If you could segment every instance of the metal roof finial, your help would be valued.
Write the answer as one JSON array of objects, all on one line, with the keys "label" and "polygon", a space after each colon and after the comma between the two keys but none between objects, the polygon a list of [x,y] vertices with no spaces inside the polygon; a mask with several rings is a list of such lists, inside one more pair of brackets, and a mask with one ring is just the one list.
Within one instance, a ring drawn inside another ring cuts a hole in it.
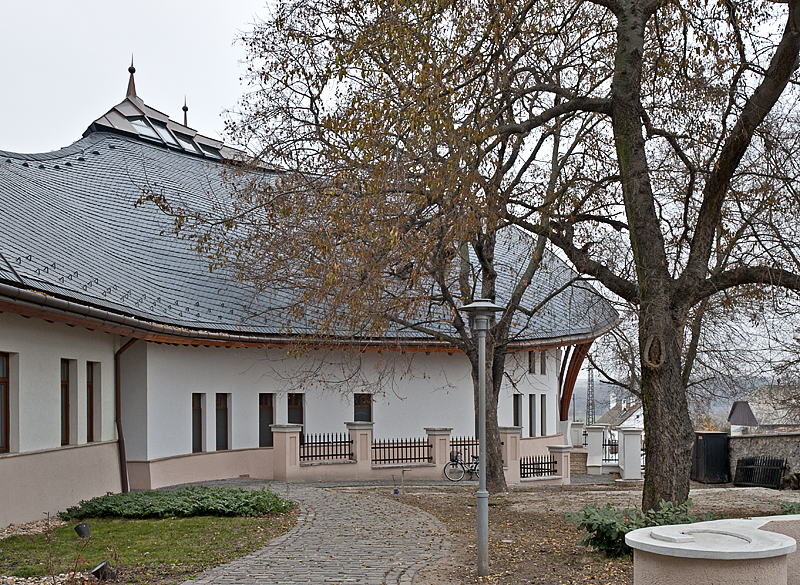
[{"label": "metal roof finial", "polygon": [[186,95],[184,99],[184,104],[182,108],[182,110],[184,113],[184,120],[183,125],[188,128],[188,119],[187,117],[188,107],[186,103]]},{"label": "metal roof finial", "polygon": [[127,91],[126,97],[128,98],[137,97],[136,92],[135,86],[134,79],[135,68],[133,62],[133,55],[132,53],[131,65],[128,69],[130,76]]}]

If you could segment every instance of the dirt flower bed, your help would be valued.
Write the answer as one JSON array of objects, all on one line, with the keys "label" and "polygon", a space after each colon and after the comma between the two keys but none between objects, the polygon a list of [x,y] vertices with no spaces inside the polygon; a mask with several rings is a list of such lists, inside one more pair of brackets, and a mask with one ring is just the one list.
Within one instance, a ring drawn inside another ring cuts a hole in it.
[{"label": "dirt flower bed", "polygon": [[[429,512],[443,522],[450,533],[452,546],[447,557],[419,571],[414,578],[413,585],[436,585],[463,583],[476,583],[564,585],[589,584],[628,585],[633,583],[632,559],[612,560],[579,544],[581,537],[576,524],[565,519],[564,513],[578,511],[588,503],[611,504],[618,507],[632,507],[641,503],[641,492],[637,489],[617,489],[614,485],[545,487],[511,491],[506,494],[491,496],[489,502],[489,538],[490,576],[478,578],[474,569],[477,564],[475,486],[429,486],[408,488],[405,495],[385,495]],[[740,517],[779,514],[779,501],[800,501],[800,493],[753,488],[746,489],[718,488],[697,484],[691,494],[694,513],[714,512],[729,517]]]}]

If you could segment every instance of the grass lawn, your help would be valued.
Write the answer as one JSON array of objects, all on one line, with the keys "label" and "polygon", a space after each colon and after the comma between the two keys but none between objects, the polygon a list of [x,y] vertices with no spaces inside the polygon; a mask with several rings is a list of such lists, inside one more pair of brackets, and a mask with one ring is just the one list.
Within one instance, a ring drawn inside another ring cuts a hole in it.
[{"label": "grass lawn", "polygon": [[72,521],[55,529],[51,538],[44,534],[13,536],[0,541],[0,575],[24,577],[50,574],[50,557],[53,561],[55,573],[90,569],[107,559],[118,569],[118,583],[175,583],[191,577],[200,572],[245,555],[264,546],[273,538],[286,532],[294,526],[298,512],[294,509],[288,512],[260,517],[226,517],[204,516],[142,520],[134,519],[92,518],[84,520],[90,527],[91,537],[85,542],[77,536],[74,527],[82,521]]}]

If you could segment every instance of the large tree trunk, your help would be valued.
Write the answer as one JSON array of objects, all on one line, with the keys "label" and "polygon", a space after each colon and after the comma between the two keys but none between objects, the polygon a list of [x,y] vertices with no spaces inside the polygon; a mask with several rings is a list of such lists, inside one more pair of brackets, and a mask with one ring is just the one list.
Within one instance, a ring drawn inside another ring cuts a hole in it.
[{"label": "large tree trunk", "polygon": [[618,12],[617,38],[618,42],[614,79],[612,85],[613,103],[612,112],[615,143],[621,174],[622,189],[639,289],[639,339],[642,377],[641,384],[647,452],[643,509],[657,508],[661,500],[681,502],[687,497],[689,485],[691,425],[681,367],[681,347],[684,322],[682,309],[675,309],[685,301],[674,299],[675,285],[669,272],[664,240],[654,203],[644,139],[640,96],[645,23],[649,17],[637,7],[627,7]]},{"label": "large tree trunk", "polygon": [[[496,376],[497,362],[501,362],[500,367],[504,369],[504,356],[495,356],[492,337],[489,332],[486,342],[486,462],[487,469],[486,480],[487,491],[491,494],[500,493],[507,491],[507,486],[504,473],[498,419],[498,408],[499,390],[503,375]],[[467,353],[472,366],[476,428],[476,437],[478,426],[479,379],[477,347]]]},{"label": "large tree trunk", "polygon": [[645,479],[642,505],[643,509],[658,509],[661,500],[681,502],[688,498],[691,463],[691,446],[693,434],[685,388],[682,377],[681,348],[683,329],[683,319],[670,308],[669,296],[661,294],[656,302],[643,300],[640,307],[639,320],[639,341],[642,373],[641,388],[644,414],[646,459],[645,464]]}]

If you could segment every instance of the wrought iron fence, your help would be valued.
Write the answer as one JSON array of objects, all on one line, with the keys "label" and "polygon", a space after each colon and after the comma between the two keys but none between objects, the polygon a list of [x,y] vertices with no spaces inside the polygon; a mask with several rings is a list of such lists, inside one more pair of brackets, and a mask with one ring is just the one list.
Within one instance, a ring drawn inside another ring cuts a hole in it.
[{"label": "wrought iron fence", "polygon": [[374,440],[372,446],[372,464],[378,464],[406,463],[419,462],[432,462],[432,447],[428,442],[427,438],[422,438],[418,439],[382,439]]},{"label": "wrought iron fence", "polygon": [[603,441],[603,463],[619,463],[619,441],[611,438]]},{"label": "wrought iron fence", "polygon": [[353,455],[352,448],[353,441],[350,439],[348,434],[342,433],[336,434],[321,434],[303,435],[300,447],[300,461],[319,461],[328,460],[351,459]]},{"label": "wrought iron fence", "polygon": [[451,439],[450,445],[452,451],[461,451],[463,460],[469,462],[472,456],[479,457],[479,443],[478,439],[471,437],[456,437]]},{"label": "wrought iron fence", "polygon": [[520,459],[520,478],[543,477],[552,476],[556,475],[556,459],[551,455],[536,456],[524,457]]}]

